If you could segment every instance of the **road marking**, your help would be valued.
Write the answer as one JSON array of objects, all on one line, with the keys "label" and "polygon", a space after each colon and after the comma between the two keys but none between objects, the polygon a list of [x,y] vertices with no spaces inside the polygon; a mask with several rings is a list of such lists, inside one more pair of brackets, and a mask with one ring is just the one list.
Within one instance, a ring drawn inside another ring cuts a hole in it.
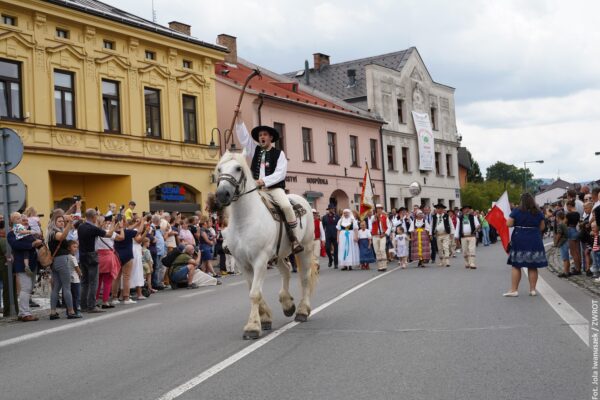
[{"label": "road marking", "polygon": [[48,329],[24,335],[14,338],[0,341],[0,348],[20,343],[29,340],[44,337],[49,334],[65,331],[70,329],[84,326],[116,317],[159,305],[160,303],[152,303],[125,310],[87,319],[82,320],[53,328]]},{"label": "road marking", "polygon": [[187,298],[208,293],[214,292],[216,290],[214,289],[210,289],[208,290],[196,292],[189,294],[178,296],[181,298]]},{"label": "road marking", "polygon": [[[300,323],[293,321],[276,330],[264,337],[260,339],[224,360],[216,364],[188,381],[159,397],[158,400],[172,400],[178,397],[202,383],[211,377],[222,371],[248,355],[262,347],[282,334],[300,324]],[[313,316],[321,311],[376,280],[381,278],[397,270],[398,268],[380,274],[356,286],[328,301],[315,309],[311,312],[311,316]]]},{"label": "road marking", "polygon": [[[536,289],[554,310],[571,328],[580,338],[584,342],[587,347],[589,347],[589,321],[574,308],[561,296],[538,274],[538,283]],[[554,245],[553,243],[547,243],[543,246],[546,248]],[[527,272],[525,268],[525,275]]]},{"label": "road marking", "polygon": [[248,283],[245,281],[238,281],[240,282],[236,282],[231,284],[224,285],[227,287],[236,286],[246,284]]}]

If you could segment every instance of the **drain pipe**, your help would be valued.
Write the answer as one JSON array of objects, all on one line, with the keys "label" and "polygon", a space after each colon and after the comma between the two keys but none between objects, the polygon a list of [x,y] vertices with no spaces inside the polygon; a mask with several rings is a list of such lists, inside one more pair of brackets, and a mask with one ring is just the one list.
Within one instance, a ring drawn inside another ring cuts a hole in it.
[{"label": "drain pipe", "polygon": [[383,177],[383,182],[384,198],[383,200],[384,210],[388,211],[387,204],[387,200],[386,179],[386,174],[385,170],[386,170],[384,163],[384,155],[383,150],[384,152],[383,139],[383,128],[381,125],[379,129],[380,136],[381,152],[382,158],[381,162],[381,166]]}]

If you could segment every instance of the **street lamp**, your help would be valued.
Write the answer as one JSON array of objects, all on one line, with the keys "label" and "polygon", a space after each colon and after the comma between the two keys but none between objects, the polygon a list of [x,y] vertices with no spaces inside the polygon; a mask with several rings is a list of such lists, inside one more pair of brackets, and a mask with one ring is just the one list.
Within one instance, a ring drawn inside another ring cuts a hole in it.
[{"label": "street lamp", "polygon": [[595,153],[596,156],[600,155],[600,151],[596,152]]},{"label": "street lamp", "polygon": [[[223,146],[220,144],[224,142],[221,139],[222,133],[218,127],[214,127],[211,132],[211,140],[209,144],[209,153],[212,158],[216,157],[217,154],[222,155],[223,153]],[[217,132],[219,143],[218,147],[214,140],[214,134],[215,130]],[[231,142],[230,151],[236,151],[235,143]],[[227,129],[223,132],[223,136],[226,137],[231,130]]]},{"label": "street lamp", "polygon": [[527,176],[526,172],[527,168],[526,165],[529,164],[535,163],[542,164],[544,163],[544,160],[538,160],[534,161],[530,161],[524,162],[524,193],[527,192]]}]

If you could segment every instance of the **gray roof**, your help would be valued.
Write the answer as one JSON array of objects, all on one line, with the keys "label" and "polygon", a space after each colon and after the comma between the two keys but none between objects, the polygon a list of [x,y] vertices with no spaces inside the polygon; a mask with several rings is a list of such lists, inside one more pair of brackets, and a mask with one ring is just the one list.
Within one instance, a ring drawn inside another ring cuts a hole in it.
[{"label": "gray roof", "polygon": [[538,195],[542,194],[556,188],[565,189],[572,188],[573,184],[570,183],[559,178],[551,184],[546,186],[545,186],[543,190],[536,195]]},{"label": "gray roof", "polygon": [[467,150],[466,147],[458,147],[458,153],[457,151],[458,159],[458,164],[468,170],[471,170],[472,166],[472,164],[471,159]]},{"label": "gray roof", "polygon": [[[320,91],[345,100],[361,98],[367,96],[365,67],[368,65],[377,65],[399,71],[403,68],[412,52],[416,50],[415,46],[405,50],[361,59],[323,66],[318,72],[313,68],[309,69],[309,85]],[[304,69],[284,74],[305,84]],[[356,75],[356,84],[352,86],[348,86],[348,80],[347,71],[354,68]]]},{"label": "gray roof", "polygon": [[45,0],[46,2],[55,4],[77,10],[89,14],[94,15],[135,27],[199,45],[221,51],[226,52],[228,48],[214,44],[205,42],[193,37],[155,23],[107,4],[94,0]]}]

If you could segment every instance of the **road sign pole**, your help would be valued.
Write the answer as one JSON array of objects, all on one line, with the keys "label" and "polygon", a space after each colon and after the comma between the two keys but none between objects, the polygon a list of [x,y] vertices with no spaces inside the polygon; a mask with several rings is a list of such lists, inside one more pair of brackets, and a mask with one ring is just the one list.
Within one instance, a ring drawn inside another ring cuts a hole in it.
[{"label": "road sign pole", "polygon": [[[7,235],[10,230],[10,216],[9,205],[10,203],[8,185],[8,166],[6,150],[6,139],[9,135],[3,130],[1,131],[0,148],[0,162],[1,188],[4,200],[2,206],[2,210],[4,217],[5,235]],[[14,281],[12,264],[11,249],[7,242],[6,260],[8,272],[9,307],[9,314],[13,311],[18,314],[17,308],[14,299],[15,288],[13,284]],[[5,308],[8,305],[4,305]]]}]

